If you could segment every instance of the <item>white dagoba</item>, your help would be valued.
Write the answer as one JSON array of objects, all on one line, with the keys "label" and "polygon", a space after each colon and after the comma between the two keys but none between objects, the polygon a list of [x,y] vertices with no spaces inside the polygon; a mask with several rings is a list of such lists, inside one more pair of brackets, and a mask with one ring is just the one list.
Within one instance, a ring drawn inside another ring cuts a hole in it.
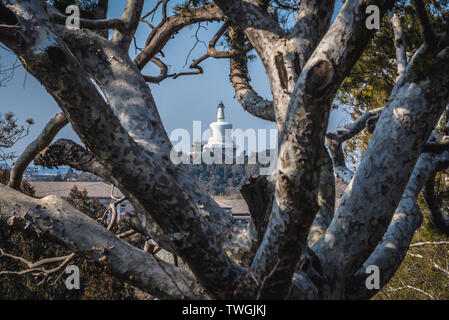
[{"label": "white dagoba", "polygon": [[217,117],[217,121],[210,124],[211,135],[207,144],[203,147],[206,149],[212,149],[210,150],[219,149],[229,149],[234,150],[234,143],[232,133],[232,124],[225,121],[224,109],[225,107],[221,100],[218,106]]}]

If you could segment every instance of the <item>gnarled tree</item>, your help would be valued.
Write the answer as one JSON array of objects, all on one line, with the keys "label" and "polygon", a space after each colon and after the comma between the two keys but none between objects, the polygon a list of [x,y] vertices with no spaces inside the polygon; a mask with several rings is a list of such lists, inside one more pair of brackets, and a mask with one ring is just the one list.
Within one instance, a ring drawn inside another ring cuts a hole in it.
[{"label": "gnarled tree", "polygon": [[[422,25],[422,45],[407,62],[399,29],[396,50],[400,76],[383,108],[365,118],[377,117],[369,124],[374,133],[355,175],[345,168],[338,151],[341,143],[364,128],[365,120],[349,131],[328,136],[337,142],[330,147],[332,162],[349,184],[334,214],[333,167],[324,145],[329,116],[337,90],[354,67],[375,32],[366,27],[367,7],[375,4],[383,17],[394,7],[394,0],[346,0],[333,20],[334,0],[269,1],[245,0],[188,1],[170,16],[167,9],[168,0],[158,0],[155,10],[162,10],[162,20],[155,26],[145,18],[153,13],[142,14],[144,0],[128,0],[121,19],[107,19],[107,1],[98,0],[99,9],[93,17],[81,19],[81,29],[68,28],[62,13],[49,3],[37,0],[2,0],[0,7],[0,41],[17,55],[28,72],[40,81],[59,106],[87,148],[57,145],[61,158],[52,161],[95,173],[114,184],[137,207],[136,229],[180,257],[193,273],[187,275],[174,265],[168,265],[111,235],[108,231],[54,197],[39,200],[28,198],[5,186],[0,187],[0,222],[47,236],[110,266],[110,270],[152,294],[164,298],[247,298],[318,299],[369,298],[377,292],[365,288],[366,266],[376,264],[381,270],[381,286],[386,284],[402,261],[414,232],[421,222],[421,214],[416,204],[418,194],[434,170],[446,161],[447,152],[423,153],[426,144],[449,99],[449,35],[433,31],[428,12],[421,0],[415,0],[416,11]],[[250,205],[257,213],[259,234],[237,223],[195,185],[184,165],[175,165],[170,159],[172,146],[162,123],[148,83],[157,83],[186,74],[169,74],[159,53],[181,28],[205,21],[216,21],[224,25],[211,41],[206,54],[192,64],[193,74],[204,72],[199,63],[208,58],[230,59],[230,78],[242,107],[254,116],[276,122],[279,140],[277,167],[262,190],[255,188],[264,204]],[[250,86],[246,56],[253,47],[263,64],[271,87],[272,101],[263,98]],[[132,60],[128,52],[140,21],[153,27],[141,52]],[[159,77],[144,75],[141,71],[150,61],[162,69]],[[225,34],[229,39],[230,51],[216,50],[217,39]],[[285,25],[285,14],[297,15],[292,24]],[[45,143],[34,143],[42,147],[49,139],[44,132],[41,136]],[[393,20],[393,28],[399,28],[398,20]],[[436,144],[443,138],[433,135]],[[112,30],[111,38],[103,30]],[[80,224],[84,233],[77,234]],[[15,177],[14,187],[21,178]],[[51,152],[52,145],[44,153]]]}]

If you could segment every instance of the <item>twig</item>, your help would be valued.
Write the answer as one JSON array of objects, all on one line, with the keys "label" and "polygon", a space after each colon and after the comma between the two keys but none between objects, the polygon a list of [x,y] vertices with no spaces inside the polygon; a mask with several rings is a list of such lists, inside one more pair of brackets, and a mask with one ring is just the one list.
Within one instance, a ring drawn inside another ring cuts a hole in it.
[{"label": "twig", "polygon": [[385,290],[388,292],[394,292],[400,290],[407,289],[411,289],[419,292],[429,297],[430,299],[435,300],[436,300],[432,295],[418,288],[408,285],[402,287],[396,288],[389,287],[389,288]]},{"label": "twig", "polygon": [[[37,284],[40,286],[47,282],[52,274],[57,273],[63,269],[74,257],[76,253],[71,253],[70,255],[59,257],[50,258],[44,259],[34,263],[27,260],[22,257],[16,256],[5,252],[0,247],[0,257],[7,257],[14,260],[18,261],[26,265],[29,268],[21,271],[0,271],[0,275],[21,275],[32,274],[36,277],[43,276],[43,279]],[[57,267],[48,270],[43,267],[45,265],[52,264],[55,263],[60,263]]]},{"label": "twig", "polygon": [[415,243],[410,245],[410,247],[414,247],[426,245],[435,245],[448,244],[449,246],[449,241],[439,241],[437,242],[421,242]]}]

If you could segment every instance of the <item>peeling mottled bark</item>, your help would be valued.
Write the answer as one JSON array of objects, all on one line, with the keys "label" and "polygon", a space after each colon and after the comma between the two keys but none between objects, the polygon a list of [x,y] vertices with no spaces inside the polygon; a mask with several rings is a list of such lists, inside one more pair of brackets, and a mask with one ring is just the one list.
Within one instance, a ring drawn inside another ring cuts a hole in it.
[{"label": "peeling mottled bark", "polygon": [[[271,274],[265,297],[277,298],[287,296],[291,283],[291,277],[296,267],[296,264],[307,245],[306,241],[311,225],[318,210],[317,200],[320,170],[323,163],[324,140],[332,99],[344,76],[349,73],[373,33],[365,28],[364,23],[360,23],[364,14],[364,3],[356,1],[347,1],[328,32],[323,38],[304,67],[292,93],[285,118],[286,120],[282,127],[280,149],[278,158],[274,205],[265,237],[252,265],[257,278],[262,279]],[[385,14],[386,9],[391,3],[386,0],[377,2]]]},{"label": "peeling mottled bark", "polygon": [[422,215],[417,202],[418,195],[432,171],[438,163],[444,159],[447,161],[448,153],[438,158],[428,154],[422,154],[418,161],[403,194],[398,206],[384,235],[382,240],[354,276],[347,279],[345,297],[351,299],[368,299],[375,295],[378,290],[369,290],[366,286],[366,270],[368,266],[373,265],[379,267],[380,275],[380,287],[382,288],[391,278],[399,267],[409,248],[414,232],[418,229],[422,222]]},{"label": "peeling mottled bark", "polygon": [[78,251],[95,262],[108,265],[111,272],[120,278],[147,291],[156,297],[168,299],[196,299],[201,298],[201,290],[197,283],[189,275],[183,274],[171,265],[148,254],[119,239],[96,222],[74,208],[58,197],[52,196],[37,200],[24,195],[6,186],[0,185],[0,223],[24,232],[29,232],[42,239],[48,238],[59,242],[71,250]]},{"label": "peeling mottled bark", "polygon": [[[73,127],[86,145],[96,157],[117,180],[152,216],[156,222],[169,237],[176,247],[176,254],[183,258],[211,295],[217,297],[231,297],[237,294],[243,278],[247,278],[246,270],[233,262],[227,255],[216,237],[209,236],[215,234],[216,228],[210,221],[206,210],[213,206],[217,214],[222,213],[217,204],[198,190],[193,190],[191,179],[183,174],[183,167],[175,167],[166,156],[170,145],[161,123],[150,92],[142,76],[138,77],[131,72],[137,69],[128,58],[121,60],[122,56],[115,56],[110,62],[109,70],[115,74],[116,78],[105,72],[103,77],[98,76],[100,87],[103,86],[109,105],[104,101],[77,60],[52,31],[43,24],[39,27],[49,35],[45,43],[36,42],[35,32],[20,32],[21,41],[30,47],[39,46],[39,50],[20,51],[16,52],[25,62],[29,72],[38,77],[49,92],[68,116]],[[63,64],[48,64],[48,48],[54,48],[64,57]],[[128,82],[134,78],[135,88],[118,86],[119,82],[125,76],[129,76]],[[21,20],[25,21],[20,5],[10,5]],[[46,16],[40,9],[35,7],[36,16],[44,21]],[[136,126],[143,120],[139,116],[150,119],[145,127]],[[137,104],[138,96],[147,93],[142,99],[144,105]],[[152,136],[148,124],[155,127],[156,136]],[[146,141],[141,139],[142,135],[150,134]],[[111,99],[111,92],[125,95],[117,95]],[[126,94],[126,90],[132,90],[133,96]],[[229,232],[223,237],[232,237],[233,233]],[[22,28],[27,31],[28,25],[23,23]],[[204,208],[198,200],[204,198]],[[121,112],[130,117],[122,118]],[[219,274],[224,275],[226,279],[220,279]],[[154,146],[158,150],[150,150]],[[123,74],[115,73],[121,70]]]},{"label": "peeling mottled bark", "polygon": [[397,68],[398,78],[404,73],[407,65],[408,64],[407,59],[406,44],[405,37],[405,33],[404,33],[401,19],[397,12],[393,12],[390,21],[392,25],[394,33],[394,43],[396,50],[396,54]]},{"label": "peeling mottled bark", "polygon": [[[449,97],[448,87],[449,81],[446,48],[435,55],[427,50],[424,45],[412,60],[405,73],[396,85],[390,99],[380,117],[370,142],[355,176],[345,193],[334,218],[326,233],[313,248],[323,263],[327,274],[331,277],[334,285],[343,288],[347,277],[360,267],[381,239],[387,228],[401,197],[416,162],[429,135],[445,106]],[[422,68],[442,71],[431,75],[427,72],[422,72]],[[365,206],[366,200],[377,205]],[[344,293],[333,292],[335,298]]]},{"label": "peeling mottled bark", "polygon": [[247,53],[242,50],[244,39],[243,32],[238,28],[231,26],[229,29],[229,35],[231,47],[234,50],[239,50],[238,54],[230,59],[230,79],[235,91],[237,98],[244,109],[253,115],[260,118],[271,121],[275,121],[275,114],[273,102],[260,97],[251,86],[247,66]]},{"label": "peeling mottled bark", "polygon": [[308,236],[308,244],[311,248],[314,243],[320,239],[327,229],[333,218],[335,209],[335,177],[331,159],[328,153],[324,151],[324,161],[321,168],[320,177],[320,181],[318,191],[318,203],[319,209],[311,226]]},{"label": "peeling mottled bark", "polygon": [[[34,0],[4,0],[0,6],[0,41],[14,51],[29,72],[37,78],[54,98],[88,149],[63,139],[46,149],[36,161],[56,165],[65,164],[99,175],[118,187],[134,204],[139,214],[138,231],[147,234],[184,260],[211,298],[272,298],[281,299],[366,298],[370,296],[362,286],[365,265],[377,263],[383,271],[382,283],[387,282],[402,260],[414,231],[419,226],[420,216],[416,204],[416,196],[427,177],[429,168],[443,157],[448,146],[443,142],[425,142],[449,97],[448,45],[443,38],[430,46],[424,46],[406,68],[405,47],[397,16],[391,20],[395,33],[399,80],[385,108],[368,112],[347,128],[327,135],[331,159],[325,149],[326,132],[331,105],[338,87],[353,67],[374,33],[365,27],[366,5],[379,5],[383,15],[395,1],[379,0],[368,1],[356,0],[346,1],[329,29],[334,1],[302,0],[293,30],[282,30],[268,0],[218,0],[197,8],[179,8],[173,16],[168,17],[164,0],[162,22],[153,29],[142,52],[132,61],[127,52],[141,14],[143,0],[128,0],[121,19],[108,20],[104,12],[94,21],[83,21],[85,29],[73,30],[51,22],[62,20],[47,9],[45,2]],[[248,203],[258,233],[237,223],[200,189],[183,165],[174,165],[170,160],[171,145],[147,81],[158,82],[170,76],[166,65],[155,57],[174,34],[183,28],[201,21],[227,21],[211,41],[206,55],[196,61],[195,67],[207,57],[230,58],[230,74],[237,98],[245,110],[260,118],[276,122],[279,133],[279,152],[277,168],[270,180],[258,179],[256,184],[242,191]],[[195,280],[190,278],[179,287],[183,274],[174,266],[168,266],[176,284],[163,277],[158,279],[161,265],[153,270],[155,261],[118,242],[119,250],[109,255],[116,275],[121,276],[129,271],[140,272],[135,284],[166,298],[199,297],[188,288]],[[55,215],[56,202],[63,210],[57,221],[66,227],[65,214],[72,217],[71,208],[53,198],[38,200],[17,196],[14,203],[10,188],[4,187],[0,201],[6,209],[0,212],[0,218],[20,213],[16,221],[24,218],[17,209],[29,204],[45,203],[46,208],[34,208],[30,214]],[[261,59],[269,80],[273,101],[261,98],[249,84],[246,55],[251,46],[241,46],[247,37]],[[355,176],[345,165],[341,144],[365,128],[375,131]],[[84,246],[109,242],[110,233],[103,229],[95,234],[97,226],[80,217],[89,239],[81,239],[75,234],[61,236],[60,229],[49,232],[67,245],[86,251]],[[334,172],[349,184],[335,216],[335,187]],[[228,52],[215,50],[215,44],[228,28],[232,49]],[[142,76],[141,70],[151,60],[162,69],[159,77]],[[114,34],[111,40],[86,28],[114,28]],[[146,270],[129,269],[130,261],[141,263]],[[45,224],[28,224],[28,227],[45,228]]]}]

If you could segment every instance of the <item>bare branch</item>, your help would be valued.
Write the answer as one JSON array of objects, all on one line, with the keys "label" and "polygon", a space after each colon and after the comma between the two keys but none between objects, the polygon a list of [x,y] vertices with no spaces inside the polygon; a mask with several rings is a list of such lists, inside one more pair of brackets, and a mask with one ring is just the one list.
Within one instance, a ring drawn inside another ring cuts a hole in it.
[{"label": "bare branch", "polygon": [[28,166],[38,153],[48,146],[57,134],[68,122],[68,121],[63,113],[59,113],[48,123],[37,139],[32,142],[24,151],[21,156],[17,159],[11,171],[9,186],[15,189],[19,189],[22,179],[23,173]]},{"label": "bare branch", "polygon": [[390,22],[393,28],[394,34],[394,43],[396,50],[396,54],[397,68],[398,78],[404,73],[408,63],[407,58],[406,46],[405,35],[402,24],[401,18],[397,12],[393,12],[391,15]]},{"label": "bare branch", "polygon": [[[37,285],[40,286],[48,282],[53,274],[58,273],[65,268],[70,261],[75,257],[75,253],[66,256],[43,259],[37,262],[33,263],[21,257],[16,256],[6,253],[0,248],[0,257],[7,257],[14,260],[21,262],[27,266],[28,268],[21,271],[0,271],[0,275],[18,275],[20,276],[32,273],[34,277],[44,277]],[[55,263],[59,263],[58,266],[51,269],[45,269],[45,265],[53,264]]]},{"label": "bare branch", "polygon": [[[198,59],[194,60],[192,64],[188,67],[192,69],[197,69],[197,71],[187,72],[183,72],[176,74],[173,78],[175,79],[181,76],[190,75],[201,74],[204,72],[202,67],[198,65],[205,60],[209,58],[213,58],[220,59],[230,58],[234,57],[240,53],[240,51],[234,49],[230,51],[220,51],[215,48],[217,43],[217,42],[228,28],[228,25],[225,23],[212,38],[209,43],[208,48],[206,53]],[[252,45],[248,45],[241,49],[245,54],[252,49]],[[199,41],[197,35],[194,35],[197,37],[197,41],[191,51],[193,50],[196,45]],[[199,24],[197,33],[200,27]]]},{"label": "bare branch", "polygon": [[246,51],[242,49],[244,40],[243,32],[238,27],[231,27],[229,30],[229,35],[231,47],[236,53],[230,60],[230,79],[234,87],[237,98],[244,109],[253,115],[260,118],[271,121],[275,121],[275,115],[273,102],[265,99],[258,95],[249,83],[250,81],[248,74]]},{"label": "bare branch", "polygon": [[431,48],[435,48],[436,44],[437,38],[430,23],[426,8],[422,0],[413,0],[414,5],[423,30],[423,34],[424,40],[428,47]]},{"label": "bare branch", "polygon": [[366,127],[374,127],[373,122],[377,120],[383,108],[377,108],[379,109],[370,110],[365,113],[359,118],[347,127],[327,134],[327,144],[331,153],[335,173],[345,184],[349,184],[354,175],[354,172],[346,166],[343,148],[343,143],[357,135]]},{"label": "bare branch", "polygon": [[411,244],[410,247],[416,247],[428,245],[449,245],[449,241],[437,241],[433,242],[429,241],[430,242],[419,242]]},{"label": "bare branch", "polygon": [[435,300],[435,298],[430,294],[418,288],[408,285],[405,286],[396,288],[391,288],[393,287],[388,286],[386,290],[388,292],[394,292],[400,290],[409,289],[420,292],[421,293],[428,297],[432,300]]},{"label": "bare branch", "polygon": [[127,0],[126,6],[124,11],[120,19],[127,25],[119,30],[115,30],[114,34],[112,38],[112,42],[118,46],[123,49],[129,47],[133,38],[139,22],[143,6],[144,0]]},{"label": "bare branch", "polygon": [[122,198],[117,200],[112,203],[110,203],[110,208],[112,215],[111,213],[110,221],[107,227],[107,230],[109,230],[109,232],[117,221],[117,211],[116,209],[117,205],[118,205],[127,199],[126,197],[122,197]]},{"label": "bare branch", "polygon": [[152,83],[159,83],[169,77],[173,77],[176,75],[174,74],[168,74],[168,68],[166,64],[159,59],[155,57],[154,56],[151,60],[151,62],[152,62],[160,68],[160,75],[156,77],[151,76],[143,75],[145,81]]},{"label": "bare branch", "polygon": [[[80,18],[80,28],[86,28],[92,30],[113,29],[122,30],[124,31],[126,27],[126,22],[121,19],[108,19],[92,20],[88,19]],[[60,24],[65,25],[66,21],[68,17],[62,14],[56,10],[51,10],[50,17],[53,22]]]},{"label": "bare branch", "polygon": [[153,29],[146,42],[146,45],[143,51],[135,58],[134,62],[140,70],[159,52],[160,52],[173,35],[183,28],[196,23],[204,21],[223,21],[224,17],[223,13],[215,4],[211,3],[199,8],[180,8],[178,13],[169,17]]}]

